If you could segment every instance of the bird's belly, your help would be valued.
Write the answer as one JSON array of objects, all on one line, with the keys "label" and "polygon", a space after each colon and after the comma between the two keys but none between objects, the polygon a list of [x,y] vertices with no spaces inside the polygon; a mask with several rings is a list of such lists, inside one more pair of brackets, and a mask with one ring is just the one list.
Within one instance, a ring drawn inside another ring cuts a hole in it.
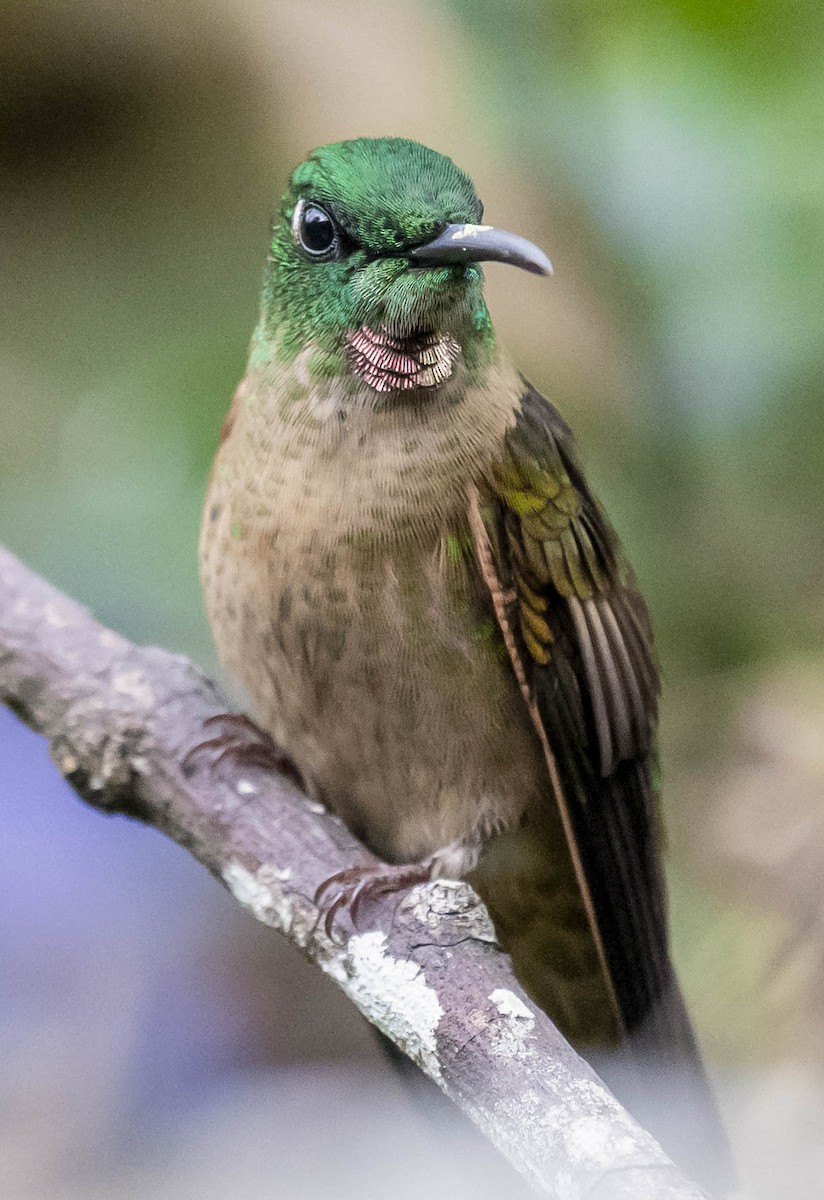
[{"label": "bird's belly", "polygon": [[[241,548],[223,550],[222,588],[206,582],[207,603],[221,656],[249,694],[258,720],[293,758],[323,801],[383,858],[397,861],[416,860],[451,844],[513,826],[542,789],[542,768],[537,743],[492,620],[484,611],[473,559],[455,553],[455,539],[432,538],[429,545],[357,552],[345,545],[328,547],[322,556],[290,552],[287,562],[271,551],[233,572],[227,559]],[[227,619],[225,600],[231,594],[234,619]]]}]

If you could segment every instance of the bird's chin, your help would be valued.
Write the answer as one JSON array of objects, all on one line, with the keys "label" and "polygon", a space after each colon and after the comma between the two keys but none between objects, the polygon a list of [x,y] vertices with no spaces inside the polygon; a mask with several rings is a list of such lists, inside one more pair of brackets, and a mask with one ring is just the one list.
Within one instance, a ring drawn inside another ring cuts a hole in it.
[{"label": "bird's chin", "polygon": [[387,285],[375,291],[376,302],[369,312],[361,312],[361,319],[368,319],[374,327],[377,323],[375,318],[379,313],[383,324],[397,337],[409,337],[429,331],[453,335],[472,325],[472,315],[482,301],[482,279],[480,272],[460,266],[409,266]]},{"label": "bird's chin", "polygon": [[381,393],[437,388],[451,377],[461,353],[461,345],[453,335],[422,328],[404,330],[382,323],[376,330],[364,325],[347,332],[344,339],[347,362],[352,373],[372,390]]}]

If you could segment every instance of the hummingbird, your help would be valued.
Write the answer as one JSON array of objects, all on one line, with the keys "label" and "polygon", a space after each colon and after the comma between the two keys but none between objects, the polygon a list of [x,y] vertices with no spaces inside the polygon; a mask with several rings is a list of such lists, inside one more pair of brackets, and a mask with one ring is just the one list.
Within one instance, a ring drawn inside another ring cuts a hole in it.
[{"label": "hummingbird", "polygon": [[317,149],[294,171],[273,226],[248,364],[227,416],[207,489],[199,549],[206,610],[221,661],[248,696],[255,722],[294,766],[308,789],[380,858],[379,868],[353,868],[334,880],[331,911],[424,878],[468,879],[483,899],[522,986],[576,1046],[593,1059],[634,1110],[679,1158],[707,1178],[710,1162],[725,1163],[724,1140],[670,957],[656,749],[659,677],[648,609],[615,531],[587,480],[571,431],[557,410],[518,371],[497,338],[484,297],[482,263],[505,263],[542,276],[553,271],[548,257],[527,239],[483,223],[483,208],[470,177],[443,155],[405,138],[340,141]]}]

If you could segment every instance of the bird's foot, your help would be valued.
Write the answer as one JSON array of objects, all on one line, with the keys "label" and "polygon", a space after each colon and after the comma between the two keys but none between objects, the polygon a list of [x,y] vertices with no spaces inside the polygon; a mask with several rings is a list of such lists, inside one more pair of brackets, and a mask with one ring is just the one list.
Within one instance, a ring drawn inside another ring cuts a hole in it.
[{"label": "bird's foot", "polygon": [[254,766],[272,770],[293,780],[302,789],[304,784],[300,771],[294,762],[277,744],[267,732],[262,729],[246,715],[237,713],[215,714],[203,721],[203,729],[212,735],[188,750],[181,763],[184,773],[190,774],[194,769],[197,758],[203,755],[210,756],[210,769],[215,770],[221,762],[230,759],[242,766]]},{"label": "bird's foot", "polygon": [[428,860],[421,863],[415,863],[392,865],[383,863],[373,866],[355,867],[338,872],[326,879],[317,889],[314,899],[328,937],[332,938],[335,919],[341,910],[348,910],[353,925],[357,928],[358,919],[364,905],[386,894],[408,889],[417,884],[428,882],[432,877],[432,863]]}]

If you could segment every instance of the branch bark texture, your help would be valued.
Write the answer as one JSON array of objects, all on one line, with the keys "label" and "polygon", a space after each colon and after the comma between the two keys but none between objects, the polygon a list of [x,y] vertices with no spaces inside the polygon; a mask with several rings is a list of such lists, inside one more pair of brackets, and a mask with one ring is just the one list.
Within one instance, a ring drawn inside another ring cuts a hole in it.
[{"label": "branch bark texture", "polygon": [[239,767],[226,760],[216,769],[195,757],[191,771],[181,767],[188,751],[203,740],[203,720],[227,710],[218,689],[188,660],[156,648],[137,646],[96,622],[87,610],[55,590],[0,547],[0,699],[49,740],[53,762],[83,799],[101,810],[126,814],[157,827],[194,855],[259,920],[282,933],[337,982],[362,1013],[414,1060],[479,1127],[542,1195],[579,1200],[698,1200],[704,1193],[683,1177],[652,1138],[641,1129],[517,984],[507,956],[498,949],[486,911],[468,885],[440,881],[415,888],[400,903],[390,897],[368,907],[369,928],[354,930],[344,918],[336,923],[336,937],[327,936],[311,898],[321,882],[342,868],[375,861],[338,820],[307,799],[288,781],[258,767]]}]

